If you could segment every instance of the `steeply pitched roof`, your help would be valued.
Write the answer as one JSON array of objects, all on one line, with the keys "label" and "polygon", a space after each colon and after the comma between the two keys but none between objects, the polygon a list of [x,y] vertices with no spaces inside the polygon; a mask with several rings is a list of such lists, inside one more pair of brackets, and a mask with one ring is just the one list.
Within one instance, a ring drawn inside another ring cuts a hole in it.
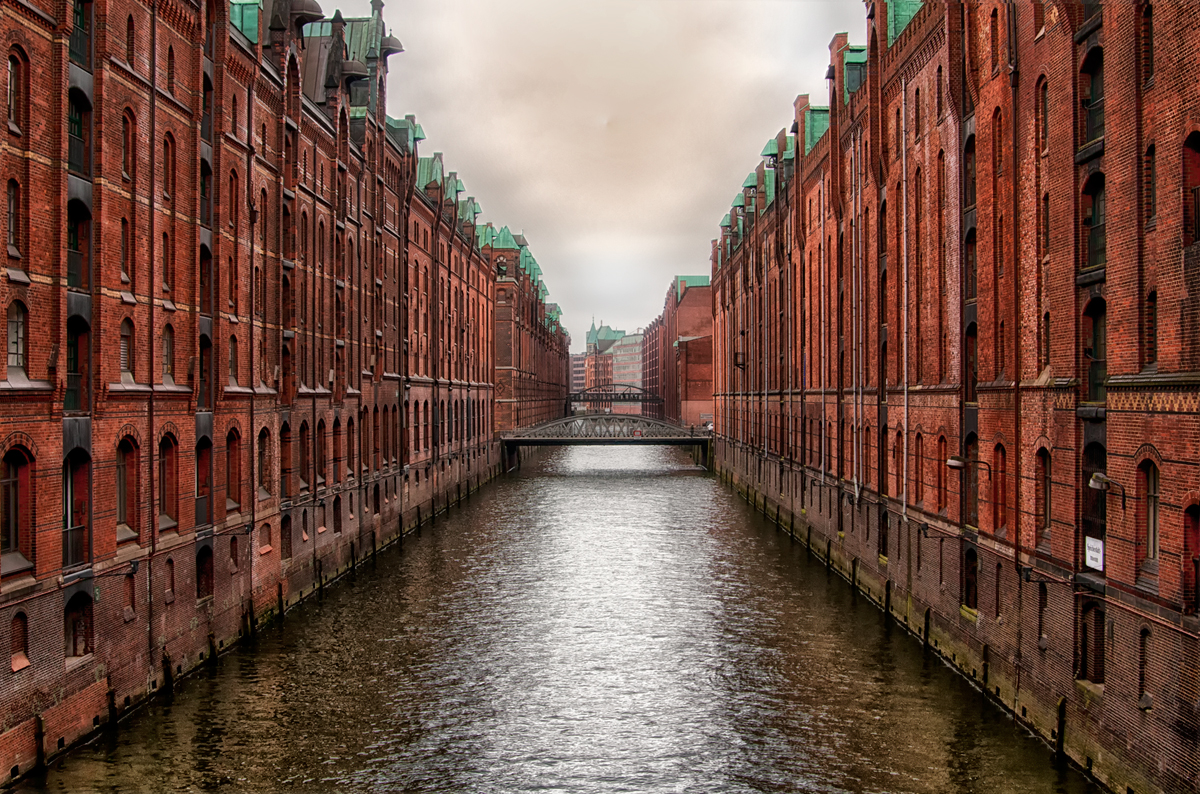
[{"label": "steeply pitched roof", "polygon": [[509,228],[505,225],[499,232],[493,242],[493,248],[500,249],[516,250],[520,247],[514,238]]},{"label": "steeply pitched roof", "polygon": [[891,46],[904,30],[923,5],[922,0],[892,0],[887,4],[888,12],[888,45]]}]

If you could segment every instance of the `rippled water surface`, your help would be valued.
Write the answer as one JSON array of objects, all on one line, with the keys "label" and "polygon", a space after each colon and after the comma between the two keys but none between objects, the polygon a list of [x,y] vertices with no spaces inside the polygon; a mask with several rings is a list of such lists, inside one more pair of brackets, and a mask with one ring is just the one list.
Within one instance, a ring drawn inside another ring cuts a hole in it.
[{"label": "rippled water surface", "polygon": [[309,604],[290,612],[284,625],[261,635],[256,647],[227,654],[214,669],[181,683],[173,703],[156,702],[110,736],[77,751],[25,788],[57,791],[876,792],[1094,792],[1080,775],[1053,767],[1049,748],[1031,738],[817,562],[679,452],[667,448],[562,448],[478,493],[466,504]]}]

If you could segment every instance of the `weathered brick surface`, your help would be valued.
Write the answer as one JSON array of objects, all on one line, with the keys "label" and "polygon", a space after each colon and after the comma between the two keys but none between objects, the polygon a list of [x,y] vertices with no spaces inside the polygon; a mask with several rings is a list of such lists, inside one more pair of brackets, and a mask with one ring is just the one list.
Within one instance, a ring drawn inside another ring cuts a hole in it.
[{"label": "weathered brick surface", "polygon": [[[1191,188],[1199,182],[1200,108],[1190,86],[1200,75],[1200,33],[1194,4],[1104,3],[1092,18],[1080,4],[926,2],[889,42],[893,11],[876,1],[863,49],[848,52],[845,34],[832,40],[833,108],[816,110],[806,95],[796,100],[795,161],[777,169],[786,179],[770,206],[764,201],[766,169],[743,199],[713,247],[717,467],[758,506],[782,521],[1006,707],[1115,791],[1194,791],[1200,671],[1196,668],[1197,444],[1197,352]],[[1102,176],[1106,202],[1103,262],[1090,253],[1092,195]],[[1091,72],[1103,58],[1104,130],[1088,128]],[[1099,307],[1106,321],[1107,393],[1091,388],[1100,355],[1091,330]],[[1146,530],[1153,509],[1145,473],[1152,465],[1159,472],[1157,553]],[[1111,487],[1100,519],[1087,480],[1095,469],[1126,488]],[[1104,532],[1104,571],[1085,565],[1085,534]],[[978,454],[974,478],[946,467],[947,456]],[[1039,453],[1051,460],[1048,521],[1045,517]],[[863,62],[863,84],[850,92],[846,60]],[[978,516],[968,514],[969,480],[977,480]],[[1106,669],[1096,676],[1097,632]],[[771,244],[783,226],[786,245]]]},{"label": "weathered brick surface", "polygon": [[[23,332],[5,330],[11,363],[0,389],[0,454],[12,466],[18,531],[0,574],[0,631],[12,642],[12,671],[0,679],[0,771],[27,773],[41,753],[52,755],[139,702],[491,477],[499,470],[494,394],[497,330],[523,359],[517,422],[532,423],[563,409],[567,339],[526,275],[520,321],[495,318],[495,262],[476,236],[474,200],[460,193],[456,176],[419,186],[416,119],[392,120],[385,112],[388,52],[362,53],[376,101],[356,100],[336,58],[326,64],[330,80],[301,77],[321,48],[296,41],[297,20],[258,19],[256,42],[234,29],[225,3],[159,7],[109,0],[86,6],[92,43],[71,55],[72,4],[11,4],[0,7],[6,47],[17,65],[16,115],[6,116],[0,163],[16,191],[0,301],[24,308]],[[65,545],[64,504],[85,541],[76,560]],[[346,20],[329,19],[334,52],[341,50]],[[91,217],[78,236],[70,226],[75,217]]]}]

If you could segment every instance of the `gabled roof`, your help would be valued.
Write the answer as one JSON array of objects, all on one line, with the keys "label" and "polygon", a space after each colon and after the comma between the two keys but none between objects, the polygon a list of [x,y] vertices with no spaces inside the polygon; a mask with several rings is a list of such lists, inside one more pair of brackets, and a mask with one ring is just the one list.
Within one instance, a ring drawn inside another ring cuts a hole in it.
[{"label": "gabled roof", "polygon": [[439,187],[443,185],[444,179],[442,157],[441,153],[435,153],[432,157],[418,157],[418,170],[416,188],[424,193],[430,184],[436,183]]},{"label": "gabled roof", "polygon": [[742,187],[745,188],[752,188],[757,187],[757,174],[751,171],[744,181]]},{"label": "gabled roof", "polygon": [[500,249],[509,249],[514,250],[520,248],[508,227],[506,225],[497,233],[493,242],[493,248]]}]

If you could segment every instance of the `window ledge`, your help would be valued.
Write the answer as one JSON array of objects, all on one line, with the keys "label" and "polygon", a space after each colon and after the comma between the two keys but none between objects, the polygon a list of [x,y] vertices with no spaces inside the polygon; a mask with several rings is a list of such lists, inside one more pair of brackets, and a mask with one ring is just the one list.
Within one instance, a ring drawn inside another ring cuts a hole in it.
[{"label": "window ledge", "polygon": [[978,623],[978,610],[964,605],[960,605],[960,615],[964,618],[974,623]]},{"label": "window ledge", "polygon": [[49,381],[30,380],[24,376],[23,371],[14,372],[15,368],[10,368],[8,372],[8,379],[0,382],[0,391],[49,392],[54,391],[54,387]]},{"label": "window ledge", "polygon": [[75,656],[66,657],[65,667],[68,671],[87,664],[91,660],[93,655],[91,652],[82,656],[73,657]]},{"label": "window ledge", "polygon": [[116,538],[118,545],[138,540],[138,533],[126,524],[118,523],[116,531]]},{"label": "window ledge", "polygon": [[271,494],[263,488],[259,486],[257,495],[258,501],[263,501],[267,500],[271,498]]},{"label": "window ledge", "polygon": [[11,672],[16,673],[31,666],[31,663],[25,653],[21,652],[18,652],[13,655],[11,665]]},{"label": "window ledge", "polygon": [[1103,154],[1105,149],[1105,138],[1102,134],[1100,137],[1086,143],[1078,149],[1074,158],[1077,165],[1085,163]]},{"label": "window ledge", "polygon": [[134,609],[131,607],[125,607],[123,611],[123,622],[127,623],[131,622],[135,619],[136,615]]},{"label": "window ledge", "polygon": [[32,571],[34,564],[18,551],[5,553],[0,559],[0,576],[7,577],[12,576],[25,571]]},{"label": "window ledge", "polygon": [[179,523],[167,514],[158,514],[158,528],[160,533],[177,529]]},{"label": "window ledge", "polygon": [[10,282],[28,286],[31,282],[30,278],[24,270],[20,268],[9,267],[5,269],[7,277]]},{"label": "window ledge", "polygon": [[19,260],[22,258],[19,249],[13,245],[7,245],[7,251],[9,258]]},{"label": "window ledge", "polygon": [[174,593],[172,589],[169,589],[164,592],[164,602],[169,605],[175,601],[175,597]]},{"label": "window ledge", "polygon": [[136,393],[148,393],[152,391],[151,385],[143,384],[139,384],[131,381],[127,382],[123,381],[116,383],[110,383],[107,385],[108,391],[113,392]]},{"label": "window ledge", "polygon": [[271,553],[273,551],[273,547],[269,545],[259,547],[259,552],[260,556],[264,556]]}]

